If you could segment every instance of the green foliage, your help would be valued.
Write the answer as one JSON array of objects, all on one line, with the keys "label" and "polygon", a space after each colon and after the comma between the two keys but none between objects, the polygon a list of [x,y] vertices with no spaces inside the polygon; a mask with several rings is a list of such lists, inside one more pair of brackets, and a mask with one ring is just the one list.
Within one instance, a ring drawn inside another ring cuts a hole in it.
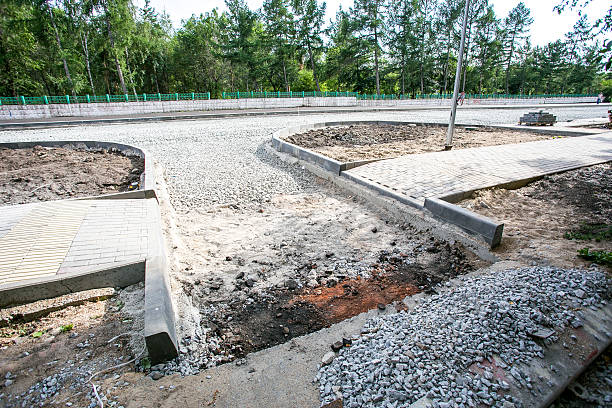
[{"label": "green foliage", "polygon": [[[335,21],[325,24],[326,4],[321,0],[265,0],[259,10],[250,9],[245,0],[226,0],[227,11],[212,10],[186,19],[174,30],[168,16],[155,10],[147,0],[143,4],[127,0],[5,0],[0,3],[0,96],[83,95],[209,92],[213,98],[230,91],[357,91],[362,93],[411,94],[450,93],[454,79],[464,0],[356,0],[351,8],[337,10]],[[582,17],[564,39],[539,48],[530,46],[528,30],[532,20],[529,9],[521,2],[506,16],[497,16],[486,0],[473,0],[469,15],[462,89],[469,93],[604,93],[612,99],[611,78],[601,71],[612,55],[612,41],[598,41],[610,31],[610,19],[604,17],[592,26]],[[565,0],[565,7],[582,7],[587,0],[575,4]]]},{"label": "green foliage", "polygon": [[297,72],[297,78],[293,86],[293,91],[310,91],[315,89],[315,84],[313,70],[303,69]]},{"label": "green foliage", "polygon": [[592,251],[588,248],[584,248],[578,251],[578,256],[582,258],[593,262],[602,265],[612,266],[612,251]]},{"label": "green foliage", "polygon": [[68,323],[70,324],[62,325],[60,328],[60,332],[63,333],[70,331],[73,329],[73,325],[72,323]]},{"label": "green foliage", "polygon": [[607,101],[611,101],[612,99],[612,78],[608,79],[603,79],[600,84],[600,88]]},{"label": "green foliage", "polygon": [[44,333],[44,331],[37,331],[33,333],[32,332],[31,337],[36,338],[40,338]]},{"label": "green foliage", "polygon": [[606,224],[589,224],[583,223],[578,230],[567,232],[564,235],[565,238],[571,240],[594,240],[598,242],[603,241],[612,241],[612,225]]},{"label": "green foliage", "polygon": [[143,370],[147,370],[151,368],[151,361],[149,357],[145,357],[140,360],[140,365],[142,369]]}]

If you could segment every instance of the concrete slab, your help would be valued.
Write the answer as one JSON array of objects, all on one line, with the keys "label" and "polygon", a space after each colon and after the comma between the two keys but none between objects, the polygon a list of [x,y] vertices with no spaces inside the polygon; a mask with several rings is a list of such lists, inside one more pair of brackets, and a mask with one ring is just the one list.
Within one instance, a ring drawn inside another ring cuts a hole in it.
[{"label": "concrete slab", "polygon": [[[175,316],[167,265],[167,259],[161,234],[155,234],[150,241],[150,255],[146,262],[145,293],[145,323],[144,328],[145,340],[151,362],[155,364],[178,357],[178,340],[175,325]],[[161,214],[156,201],[148,200],[149,213],[155,218],[155,222],[161,229]]]},{"label": "concrete slab", "polygon": [[[364,105],[351,107],[307,107],[263,109],[227,109],[215,111],[167,112],[154,112],[144,113],[137,110],[129,114],[114,114],[95,116],[84,118],[76,116],[67,116],[42,119],[20,119],[0,120],[0,130],[5,130],[31,128],[48,128],[70,126],[121,123],[138,123],[156,121],[191,120],[198,120],[255,116],[280,115],[301,115],[331,113],[376,112],[435,110],[447,111],[450,106],[439,104],[407,104],[399,106],[393,106],[392,101],[360,101]],[[598,106],[594,103],[530,103],[524,100],[517,104],[507,104],[495,103],[487,105],[477,104],[461,106],[458,110],[485,109],[507,109],[518,110],[532,108],[540,108]],[[612,106],[608,104],[601,104],[602,107]]]}]

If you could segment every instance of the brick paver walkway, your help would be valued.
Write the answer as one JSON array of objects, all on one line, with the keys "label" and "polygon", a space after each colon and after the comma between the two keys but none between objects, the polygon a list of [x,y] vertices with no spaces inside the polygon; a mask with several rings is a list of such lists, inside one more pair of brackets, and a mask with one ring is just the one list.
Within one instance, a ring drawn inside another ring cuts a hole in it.
[{"label": "brick paver walkway", "polygon": [[85,273],[107,269],[119,265],[124,265],[144,261],[147,256],[149,237],[156,232],[150,229],[156,228],[155,215],[151,210],[147,200],[100,200],[60,201],[12,206],[0,207],[0,290],[4,286],[12,283],[69,274],[73,272]]},{"label": "brick paver walkway", "polygon": [[398,195],[407,197],[422,204],[427,197],[442,197],[447,195],[475,190],[605,162],[612,160],[612,131],[604,134],[548,140],[517,144],[495,146],[412,155],[376,162],[343,172],[348,175],[389,190]]}]

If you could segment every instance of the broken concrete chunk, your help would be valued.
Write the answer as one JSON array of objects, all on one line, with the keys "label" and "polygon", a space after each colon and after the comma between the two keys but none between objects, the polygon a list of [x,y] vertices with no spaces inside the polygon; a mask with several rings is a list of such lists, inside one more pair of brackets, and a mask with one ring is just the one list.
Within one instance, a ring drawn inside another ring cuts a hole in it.
[{"label": "broken concrete chunk", "polygon": [[581,289],[576,289],[574,293],[575,296],[581,299],[584,299],[586,297],[586,293]]},{"label": "broken concrete chunk", "polygon": [[542,328],[537,329],[537,330],[527,333],[533,337],[541,339],[545,339],[549,337],[555,333],[554,330],[553,330]]},{"label": "broken concrete chunk", "polygon": [[335,351],[339,351],[343,346],[343,342],[341,341],[335,341],[331,346],[332,350]]},{"label": "broken concrete chunk", "polygon": [[322,365],[328,365],[334,360],[335,356],[336,356],[334,352],[329,352],[325,354],[322,359]]}]

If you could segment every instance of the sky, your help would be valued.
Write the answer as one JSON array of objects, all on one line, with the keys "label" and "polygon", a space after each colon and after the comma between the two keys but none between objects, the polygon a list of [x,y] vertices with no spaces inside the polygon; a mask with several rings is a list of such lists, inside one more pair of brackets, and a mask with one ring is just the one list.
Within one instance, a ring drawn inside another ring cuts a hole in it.
[{"label": "sky", "polygon": [[[571,30],[578,17],[575,11],[565,11],[560,15],[552,9],[561,0],[522,0],[531,11],[531,15],[534,20],[530,30],[532,45],[545,45],[558,39],[563,39],[565,34]],[[151,0],[151,4],[159,11],[165,11],[170,17],[175,28],[180,28],[181,20],[188,18],[193,14],[199,15],[216,7],[221,11],[225,10],[224,0]],[[586,8],[586,14],[592,21],[603,15],[609,7],[609,0],[593,0]],[[500,18],[505,17],[511,9],[517,5],[520,1],[496,0],[490,0],[489,3],[493,5],[496,15]],[[327,0],[327,11],[326,20],[334,19],[340,5],[346,10],[353,5],[353,0]],[[263,0],[246,0],[251,9],[257,9],[261,7]]]}]

